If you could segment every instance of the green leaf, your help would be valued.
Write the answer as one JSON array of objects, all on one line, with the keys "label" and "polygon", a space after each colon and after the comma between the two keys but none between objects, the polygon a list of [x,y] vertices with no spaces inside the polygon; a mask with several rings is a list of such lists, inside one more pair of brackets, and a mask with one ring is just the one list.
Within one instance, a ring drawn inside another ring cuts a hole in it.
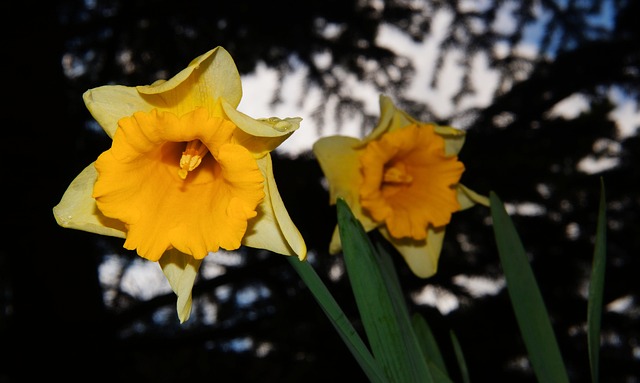
[{"label": "green leaf", "polygon": [[412,324],[416,335],[422,348],[424,354],[427,361],[430,362],[444,373],[447,373],[446,365],[436,340],[428,324],[422,315],[416,313],[412,317]]},{"label": "green leaf", "polygon": [[380,242],[376,240],[375,249],[372,254],[379,270],[381,271],[384,283],[391,298],[393,303],[397,305],[397,309],[402,311],[402,314],[408,317],[409,313],[408,308],[405,301],[405,297],[395,269],[395,267],[391,259],[391,256]]},{"label": "green leaf", "polygon": [[389,382],[384,373],[379,363],[374,359],[369,350],[356,331],[325,285],[310,264],[306,261],[300,261],[297,257],[289,256],[287,258],[311,292],[333,325],[348,348],[367,376],[370,382],[375,383],[384,383]]},{"label": "green leaf", "polygon": [[511,219],[498,196],[494,192],[490,192],[490,203],[494,232],[499,255],[506,280],[508,291],[518,324],[535,374],[539,382],[552,382],[557,383],[568,382],[567,372],[537,283],[531,268],[523,246]]},{"label": "green leaf", "polygon": [[463,383],[470,383],[470,378],[468,372],[468,370],[462,349],[460,344],[454,332],[451,330],[450,335],[456,357],[460,371]]},{"label": "green leaf", "polygon": [[[437,344],[426,321],[421,315],[417,314],[410,316],[408,306],[406,305],[405,298],[395,267],[391,258],[391,254],[387,251],[380,241],[376,241],[375,246],[374,257],[382,274],[385,285],[395,309],[396,315],[400,316],[406,320],[410,320],[414,335],[408,334],[416,339],[423,353],[423,357],[433,378],[434,382],[443,383],[451,383],[443,360]],[[427,345],[424,344],[425,341],[431,343]],[[424,333],[428,331],[428,335]]]},{"label": "green leaf", "polygon": [[344,200],[338,198],[337,206],[338,225],[347,272],[366,334],[374,356],[381,363],[386,374],[392,382],[432,382],[433,380],[411,324],[403,299],[391,298],[394,292],[393,283],[385,282],[384,274],[390,271],[382,271],[377,260],[378,255],[359,221],[355,218]]},{"label": "green leaf", "polygon": [[[410,321],[413,334],[409,334],[407,330],[407,335],[415,338],[419,345],[430,372],[435,382],[442,383],[451,383],[443,360],[437,344],[425,319],[418,314],[410,316],[408,307],[406,304],[404,295],[390,254],[380,242],[376,241],[375,246],[374,257],[382,274],[385,285],[395,309],[396,315],[401,317],[406,321]],[[423,343],[428,341],[428,345]]]},{"label": "green leaf", "polygon": [[598,218],[590,284],[589,289],[589,294],[587,318],[588,336],[588,343],[589,357],[592,381],[594,383],[599,381],[599,360],[601,319],[603,300],[603,293],[605,276],[606,260],[606,214],[605,191],[604,184],[601,178],[601,191],[598,214]]}]

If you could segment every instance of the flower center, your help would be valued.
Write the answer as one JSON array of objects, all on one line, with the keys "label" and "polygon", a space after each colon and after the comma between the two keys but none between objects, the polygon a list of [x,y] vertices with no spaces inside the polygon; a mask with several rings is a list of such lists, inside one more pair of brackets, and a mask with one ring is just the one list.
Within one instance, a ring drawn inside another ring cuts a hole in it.
[{"label": "flower center", "polygon": [[388,184],[411,184],[413,180],[413,176],[407,172],[407,168],[404,162],[397,162],[396,163],[390,164],[385,165],[385,168],[383,178],[383,183]]},{"label": "flower center", "polygon": [[444,138],[435,133],[433,126],[426,124],[414,124],[385,134],[377,140],[369,142],[360,155],[362,182],[359,193],[361,205],[373,220],[385,224],[392,237],[419,240],[425,239],[428,227],[441,227],[448,223],[452,213],[460,208],[453,185],[458,183],[465,166],[454,156],[446,156],[444,151],[445,143]]},{"label": "flower center", "polygon": [[222,118],[210,117],[208,110],[201,108],[180,116],[165,111],[138,112],[119,120],[111,148],[100,155],[95,164],[98,175],[92,194],[98,208],[105,216],[123,222],[127,229],[124,248],[137,251],[139,255],[152,261],[158,261],[168,249],[174,248],[197,259],[201,259],[220,248],[231,250],[239,248],[246,233],[249,220],[257,215],[257,207],[265,198],[264,176],[253,154],[244,146],[234,143],[232,138],[236,125]]},{"label": "flower center", "polygon": [[200,140],[196,139],[188,142],[185,149],[182,153],[182,155],[179,163],[180,167],[178,174],[181,179],[185,180],[188,174],[188,172],[192,171],[199,166],[203,158],[209,151],[206,145],[204,145]]}]

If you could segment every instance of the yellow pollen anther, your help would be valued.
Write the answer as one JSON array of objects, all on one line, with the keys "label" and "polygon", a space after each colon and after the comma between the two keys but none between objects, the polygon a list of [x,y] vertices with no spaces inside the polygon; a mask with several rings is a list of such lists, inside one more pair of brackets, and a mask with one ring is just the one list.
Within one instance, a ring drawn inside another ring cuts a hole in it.
[{"label": "yellow pollen anther", "polygon": [[188,172],[192,171],[199,166],[203,158],[209,151],[206,145],[203,144],[200,140],[196,139],[191,141],[187,143],[186,148],[183,152],[179,163],[180,167],[178,174],[181,179],[185,180],[188,174]]},{"label": "yellow pollen anther", "polygon": [[383,177],[383,182],[388,183],[411,183],[413,180],[413,176],[407,173],[405,164],[400,162],[393,165],[393,166],[386,168]]}]

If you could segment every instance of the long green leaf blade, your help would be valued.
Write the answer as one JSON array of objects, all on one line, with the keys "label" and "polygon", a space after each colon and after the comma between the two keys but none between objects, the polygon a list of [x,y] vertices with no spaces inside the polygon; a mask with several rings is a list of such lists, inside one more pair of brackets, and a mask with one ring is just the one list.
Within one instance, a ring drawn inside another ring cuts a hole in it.
[{"label": "long green leaf blade", "polygon": [[567,372],[537,283],[532,271],[523,246],[511,219],[498,196],[492,191],[490,195],[490,203],[494,232],[499,255],[506,280],[508,292],[523,339],[535,374],[539,382],[552,382],[557,383],[568,382]]},{"label": "long green leaf blade", "polygon": [[468,370],[462,349],[457,337],[453,331],[451,330],[450,335],[456,357],[460,370],[462,381],[464,383],[470,383],[470,378]]},{"label": "long green leaf blade", "polygon": [[375,258],[375,249],[358,220],[354,216],[344,200],[338,198],[337,205],[338,224],[347,272],[366,334],[374,356],[382,365],[385,372],[392,382],[432,382],[433,380],[414,333],[408,316],[404,315],[403,310],[395,311],[396,307],[385,284],[383,274]]},{"label": "long green leaf blade", "polygon": [[418,314],[414,314],[412,317],[412,324],[417,337],[427,360],[431,362],[444,373],[447,373],[447,368],[439,347],[430,327],[422,315]]},{"label": "long green leaf blade", "polygon": [[588,347],[592,381],[595,383],[599,381],[599,360],[601,320],[603,301],[603,294],[606,264],[606,214],[605,191],[604,184],[601,179],[601,187],[595,243],[591,277],[589,289],[589,294],[587,318],[588,336]]},{"label": "long green leaf blade", "polygon": [[380,383],[389,383],[379,363],[374,359],[369,350],[356,331],[325,285],[310,264],[305,261],[301,261],[296,257],[287,257],[292,265],[306,285],[310,290],[331,322],[338,332],[344,342],[371,382]]},{"label": "long green leaf blade", "polygon": [[[409,338],[415,338],[419,345],[433,380],[438,383],[451,383],[446,369],[445,364],[435,339],[425,319],[420,314],[410,315],[395,267],[391,258],[391,255],[379,241],[376,241],[373,257],[377,262],[378,267],[382,273],[384,284],[394,306],[394,310],[400,321],[405,323],[410,322],[413,335],[409,329],[402,333]],[[408,342],[413,342],[413,339],[407,339]]]}]

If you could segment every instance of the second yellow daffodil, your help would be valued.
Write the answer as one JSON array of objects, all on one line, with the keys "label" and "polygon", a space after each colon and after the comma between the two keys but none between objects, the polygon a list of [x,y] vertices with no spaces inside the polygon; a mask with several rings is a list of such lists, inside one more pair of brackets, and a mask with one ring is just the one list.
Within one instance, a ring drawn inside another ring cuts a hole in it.
[{"label": "second yellow daffodil", "polygon": [[[413,273],[422,278],[430,277],[436,272],[446,226],[450,221],[452,213],[472,206],[478,203],[488,206],[489,200],[459,183],[465,166],[456,158],[464,143],[465,133],[458,129],[421,122],[396,107],[388,97],[381,95],[380,100],[381,115],[378,124],[364,140],[346,136],[330,136],[319,139],[313,146],[313,151],[329,183],[330,203],[335,204],[337,198],[344,198],[367,232],[376,229],[402,254]],[[330,246],[330,253],[335,254],[341,250],[340,238],[336,227]]]},{"label": "second yellow daffodil", "polygon": [[61,226],[100,234],[125,238],[124,248],[136,251],[141,257],[158,262],[178,297],[178,314],[182,322],[189,318],[191,306],[191,291],[202,259],[213,251],[238,249],[242,244],[304,259],[306,255],[306,244],[290,218],[275,183],[270,153],[299,127],[300,118],[284,118],[253,119],[237,110],[242,94],[240,76],[233,60],[225,49],[217,47],[196,58],[183,70],[167,81],[161,80],[150,85],[133,87],[110,85],[88,90],[84,95],[85,104],[95,119],[113,140],[111,148],[103,153],[77,176],[53,210],[56,220]]}]

